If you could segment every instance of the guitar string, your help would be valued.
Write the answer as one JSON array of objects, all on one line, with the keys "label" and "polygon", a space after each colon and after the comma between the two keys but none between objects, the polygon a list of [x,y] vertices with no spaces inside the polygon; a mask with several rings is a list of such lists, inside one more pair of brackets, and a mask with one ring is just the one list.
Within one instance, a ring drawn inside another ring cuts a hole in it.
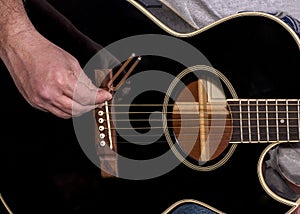
[{"label": "guitar string", "polygon": [[[134,130],[132,129],[139,130],[145,130],[158,129],[162,129],[165,127],[114,127],[109,129],[114,130]],[[223,127],[217,127],[214,129],[209,129],[209,133],[210,132],[214,131],[219,133],[222,129],[230,128],[228,127],[230,126],[225,126]],[[199,129],[199,127],[168,127],[166,128],[179,129]],[[260,133],[255,131],[254,130],[255,127],[253,127],[253,129],[251,132],[243,130],[246,132],[244,133]],[[297,134],[300,132],[293,130],[295,131],[291,130],[288,132],[291,134]],[[185,131],[186,134],[189,131],[193,134],[195,133],[195,130],[186,130]],[[283,133],[287,133],[282,129],[278,132]],[[276,131],[272,132],[272,131],[268,133],[278,133],[277,131],[275,132]],[[243,129],[248,129],[248,127],[243,127]],[[241,128],[236,126],[236,127],[233,128],[237,128],[236,129]],[[211,128],[207,126],[206,126],[205,128]],[[105,130],[108,130],[106,127]],[[259,130],[262,131],[264,130]],[[232,131],[227,131],[230,132]]]},{"label": "guitar string", "polygon": [[[117,133],[112,135],[114,136],[112,137],[118,137],[125,138],[130,137],[132,138],[128,140],[130,141],[124,141],[128,143],[134,141],[136,142],[138,139],[141,143],[142,142],[147,140],[147,137],[151,139],[152,137],[156,138],[155,142],[165,142],[164,140],[160,140],[157,138],[161,138],[165,135],[153,135],[155,134],[150,135],[146,135],[140,134],[142,135],[130,134],[123,134]],[[263,143],[276,142],[286,142],[299,143],[299,139],[293,139],[289,140],[285,139],[278,139],[276,138],[267,140],[267,138],[258,140],[259,139],[253,139],[251,140],[246,137],[250,135],[243,135],[243,142],[259,142]],[[189,141],[186,139],[184,139],[184,142],[187,143],[194,143],[200,141],[198,140],[201,135],[197,135],[198,138],[193,138],[193,141]],[[241,139],[231,138],[235,141],[232,142],[241,142]],[[123,141],[118,140],[118,143]],[[172,135],[172,136],[177,137],[176,135]],[[213,134],[212,137],[214,136]],[[176,139],[179,140],[181,139]]]},{"label": "guitar string", "polygon": [[[128,135],[116,134],[112,136],[115,137],[121,137],[121,141],[119,138],[118,143],[141,143],[146,141],[150,144],[155,143],[164,143],[167,141],[160,139],[163,138],[163,135],[140,136],[134,135]],[[247,139],[244,135],[243,138],[228,138],[228,143],[263,143],[261,144],[268,143],[286,142],[289,143],[299,143],[299,139],[294,139],[290,140],[284,139],[276,139],[278,138],[270,139],[259,139],[261,140],[255,139],[251,139],[253,140]],[[198,138],[191,140],[184,139],[184,143],[190,144],[194,144],[199,141],[200,136],[198,136]],[[153,142],[149,142],[146,137],[149,137],[151,141],[153,140]],[[224,138],[220,139],[220,143],[224,141],[223,139]],[[180,139],[177,139],[176,142],[180,143]],[[154,140],[151,138],[155,138],[155,140]],[[130,139],[127,138],[130,137]]]},{"label": "guitar string", "polygon": [[[285,119],[288,120],[289,122],[289,128],[297,128],[299,127],[298,122],[299,118],[293,118],[289,117],[288,119],[284,118],[284,119],[280,118],[270,118],[269,116],[268,121],[273,121],[278,120],[281,122],[277,125],[278,124],[262,124],[257,122],[265,122],[268,119],[264,118],[259,118],[261,119],[253,118],[246,118],[228,119],[228,121],[235,122],[238,121],[240,124],[240,121],[245,122],[251,121],[252,122],[256,122],[255,124],[243,124],[238,126],[232,125],[224,125],[220,126],[216,125],[213,125],[213,127],[226,127],[238,128],[241,126],[244,128],[258,128],[286,128],[286,123]],[[184,119],[181,118],[177,119],[165,119],[167,120],[159,119],[152,119],[148,118],[144,119],[145,118],[141,119],[111,119],[111,120],[114,124],[124,122],[161,122],[165,121],[170,122],[183,122],[181,123],[188,122],[194,122],[198,124],[200,120],[211,123],[214,122],[227,121],[226,119],[217,119],[219,118],[211,119],[202,118],[194,119],[196,118]],[[169,126],[167,127],[174,128],[179,128],[183,126]],[[184,128],[188,127],[190,128],[195,127],[199,127],[197,126],[188,126],[186,124]],[[295,122],[296,119],[298,124],[294,124],[290,122]],[[205,127],[212,127],[211,125],[205,125]],[[103,123],[106,121],[104,118]],[[284,120],[282,124],[281,120]],[[159,128],[164,128],[162,127],[156,127]],[[144,127],[139,127],[142,128]]]},{"label": "guitar string", "polygon": [[[278,106],[279,107],[299,107],[300,105],[298,104],[276,104],[278,105],[272,104],[266,104],[268,105],[260,104],[244,104],[238,105],[240,104],[234,104],[226,105],[223,103],[207,104],[200,104],[196,102],[192,103],[176,104],[168,104],[167,107],[171,107],[178,106],[182,107],[183,106],[197,106],[195,107],[202,106],[208,107],[215,106],[219,106],[226,107],[224,106],[235,107],[274,107]],[[161,104],[110,104],[107,106],[112,107],[162,107],[166,105]]]},{"label": "guitar string", "polygon": [[[260,114],[275,114],[279,115],[275,118],[270,117],[266,118],[245,118],[231,119],[231,121],[255,121],[278,120],[287,119],[290,123],[292,119],[293,120],[300,119],[297,117],[295,118],[290,116],[290,114],[299,113],[299,111],[281,111],[283,110],[275,111],[244,111],[229,111],[233,114],[255,114],[259,113]],[[259,104],[255,103],[251,104],[247,103],[243,104],[235,103],[237,104],[230,104],[230,107],[236,106],[241,107],[242,106],[250,107],[248,106],[263,107],[267,106],[270,107],[278,107],[284,106],[285,108],[294,107],[299,107],[299,104],[293,103],[286,104],[286,102],[281,104],[282,103],[272,104]],[[268,129],[279,127],[281,131],[284,124],[263,126],[265,124],[259,124],[256,126],[252,124],[249,129],[263,128]],[[135,106],[140,107],[159,106],[163,106],[160,104],[132,104],[128,105],[124,104],[111,104],[110,107],[119,106]],[[160,114],[163,112],[111,112],[111,114],[147,114],[145,113],[151,114],[156,113]],[[299,135],[299,131],[295,132],[290,129],[297,128],[299,127],[297,125],[289,124],[289,132],[281,132],[278,134],[282,133],[291,135],[295,134]],[[121,119],[123,120],[115,120],[116,122],[125,121],[137,122],[150,121],[160,121],[162,120],[144,119],[139,119],[127,120]],[[142,130],[149,129],[161,129],[165,127],[134,127],[126,128],[122,128],[115,128],[118,129],[144,129]],[[220,121],[224,121],[224,119],[214,119],[200,118],[198,119],[189,119],[188,121],[194,121],[204,120],[209,122],[218,120]],[[177,127],[168,127],[171,128],[199,128],[198,126],[194,127],[193,126]],[[256,135],[260,133],[254,131],[252,132],[247,132],[243,135],[250,135],[254,134]],[[166,121],[187,121],[186,119],[169,119]],[[234,126],[218,126],[224,128],[228,127],[233,128],[240,128],[240,126]],[[196,114],[200,111],[194,112],[196,111],[185,111],[185,113]],[[287,118],[278,114],[284,114],[289,115],[289,118]],[[195,105],[195,103],[185,103],[184,105]],[[269,132],[269,136],[270,135],[278,133],[278,131],[275,132]],[[250,127],[242,125],[244,130]],[[169,106],[179,106],[176,104],[167,105]],[[214,111],[212,112],[220,112],[224,113],[224,111]],[[183,104],[178,105],[182,108]],[[195,106],[199,106],[198,102]],[[212,126],[204,126],[207,128]],[[175,113],[173,112],[165,112],[168,113]],[[218,104],[223,106],[225,104]],[[206,111],[210,113],[213,111]],[[291,102],[297,102],[295,101],[288,101]],[[218,127],[217,125],[213,127]]]},{"label": "guitar string", "polygon": [[[280,133],[287,133],[287,132],[291,134],[299,134],[299,130],[295,131],[295,128],[299,128],[300,127],[295,125],[293,126],[289,125],[289,129],[287,129],[287,127],[278,126],[279,132],[278,131],[272,132],[271,129],[275,129],[278,128],[274,125],[270,126],[261,125],[263,126],[250,126],[250,130],[253,130],[250,132],[245,130],[248,129],[249,131],[249,126],[243,126],[242,129],[244,129],[245,133],[258,133],[258,131],[253,131],[256,130],[258,129],[256,128],[260,128],[260,132],[269,130],[270,135],[271,134]],[[116,126],[118,127],[113,127],[109,129],[113,130],[130,130],[134,129],[139,130],[160,129],[164,129],[166,127],[160,126],[144,126],[140,127],[134,126],[128,127],[120,126],[122,127]],[[230,125],[218,126],[217,125],[212,127],[206,124],[205,128],[212,130],[217,129],[216,131],[220,131],[220,129],[232,128],[237,130],[241,127],[239,126],[234,126]],[[179,126],[169,126],[166,128],[179,129],[198,129],[201,127],[197,126],[183,126],[185,127]],[[108,130],[107,127],[103,129]],[[188,130],[191,131],[193,130]]]},{"label": "guitar string", "polygon": [[[145,133],[146,134],[140,133],[140,135],[134,134],[126,134],[122,133],[121,135],[120,132],[118,136],[128,136],[137,137],[139,136],[144,138],[145,136],[152,137],[158,137],[163,135],[160,134],[150,134],[152,135]],[[250,134],[253,136],[251,137],[256,136],[257,136],[258,133],[245,133],[244,132],[243,136],[249,136]],[[195,133],[192,133],[188,134],[180,134],[181,138],[183,136],[195,136]],[[208,134],[212,136],[217,136],[221,134],[219,133],[217,134],[211,133]],[[207,136],[207,134],[200,134],[202,133],[198,134],[198,136]],[[225,132],[225,134],[229,134],[232,132]],[[299,137],[298,139],[294,139],[292,140],[299,141]],[[275,138],[274,137],[274,141],[279,139]],[[273,133],[273,135],[274,135],[278,133]],[[284,137],[283,135],[282,137]],[[283,138],[282,140],[284,140]]]},{"label": "guitar string", "polygon": [[[293,114],[300,114],[300,112],[285,112],[281,111],[275,112],[270,112],[264,111],[266,112],[254,111],[232,111],[231,114],[226,113],[228,112],[220,111],[206,111],[203,113],[206,113],[208,115],[216,115],[220,114],[225,115],[241,114],[239,113],[246,114],[257,114],[257,113],[266,115],[267,113],[268,115],[269,116],[271,114],[282,114],[272,118],[272,117],[268,117],[268,118],[275,119],[281,117],[285,117],[282,115],[286,115],[289,114],[289,118],[294,119],[300,118],[298,117],[290,117],[292,113]],[[117,112],[113,112],[115,111],[109,113],[112,115],[122,115],[126,114],[130,115],[149,114],[162,114],[185,115],[190,115],[192,116],[199,115],[200,112],[198,111],[184,111],[179,113],[175,112],[171,112],[151,111],[147,111],[143,112],[139,111],[132,112],[134,111],[125,112],[127,111],[121,112],[122,111]],[[259,119],[260,118],[265,120],[266,118],[261,117],[257,118],[257,116],[249,118],[251,119],[252,118]],[[241,117],[246,119],[249,117]]]},{"label": "guitar string", "polygon": [[[170,112],[159,112],[155,111],[151,112],[150,111],[146,112],[112,112],[109,114],[114,115],[129,115],[148,114],[170,114],[179,115],[179,114],[178,113]],[[259,119],[264,120],[269,119],[273,119],[287,118],[285,117],[281,115],[282,116],[274,117],[275,118],[271,117],[266,118],[258,117],[260,118],[254,117],[250,118],[244,117],[238,119],[255,119],[255,120]],[[239,111],[235,111],[231,113],[234,114],[238,114],[240,113],[245,114],[249,113],[250,114],[255,114],[257,113],[262,114],[266,114],[267,112],[248,111],[243,111],[237,112]],[[299,117],[290,117],[290,114],[295,114],[300,113],[300,112],[277,112],[278,114],[282,114],[286,115],[289,114],[289,118],[287,119],[299,119]],[[199,112],[184,112],[180,115],[188,115],[192,116],[199,115]],[[217,115],[217,113],[224,113],[223,111],[217,112],[213,111],[214,114]],[[268,112],[268,114],[276,114],[276,112]],[[209,115],[210,111],[208,111],[204,113],[206,113]],[[229,116],[231,114],[224,114]],[[200,119],[204,119],[206,118],[202,118]]]},{"label": "guitar string", "polygon": [[[270,126],[261,125],[263,126],[261,126],[251,126],[249,132],[249,128],[248,126],[244,126],[242,127],[243,131],[243,135],[264,136],[268,133],[269,136],[276,135],[277,133],[282,136],[282,135],[297,136],[298,140],[299,136],[298,126],[294,126],[290,125],[288,130],[287,127],[278,127],[279,131],[271,131],[278,128],[274,125]],[[220,135],[220,131],[226,130],[226,128],[230,128],[229,132],[228,130],[223,133],[231,133],[231,127],[234,131],[236,135],[237,134],[241,133],[240,128],[240,126],[231,126],[225,125],[223,126],[214,126],[215,129],[211,129],[210,130],[211,126],[206,126],[204,127],[210,131],[207,132],[213,135]],[[160,129],[164,129],[164,127],[160,126],[151,126],[137,127],[133,126],[131,127],[112,127],[111,130],[117,130],[115,131],[126,130],[147,130]],[[177,126],[168,126],[168,128],[175,129],[187,129],[189,130],[185,130],[183,134],[179,134],[182,136],[189,135],[195,135],[195,130],[199,130],[199,126],[183,126],[185,127]],[[260,132],[257,131],[257,128],[259,128]],[[213,133],[215,132],[219,132],[217,134]],[[107,130],[107,127],[103,129]],[[297,131],[295,131],[295,128],[297,128]]]}]

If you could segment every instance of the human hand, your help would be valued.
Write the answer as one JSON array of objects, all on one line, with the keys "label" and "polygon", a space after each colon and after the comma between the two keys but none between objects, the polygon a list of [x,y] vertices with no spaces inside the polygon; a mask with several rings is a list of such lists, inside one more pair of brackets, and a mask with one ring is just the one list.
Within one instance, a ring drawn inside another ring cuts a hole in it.
[{"label": "human hand", "polygon": [[95,86],[92,82],[86,75],[75,58],[68,53],[49,41],[34,29],[30,29],[11,36],[1,46],[0,55],[11,75],[17,88],[30,105],[38,109],[50,112],[59,117],[64,118],[69,118],[80,115],[91,110],[97,106],[112,98],[110,93]]}]

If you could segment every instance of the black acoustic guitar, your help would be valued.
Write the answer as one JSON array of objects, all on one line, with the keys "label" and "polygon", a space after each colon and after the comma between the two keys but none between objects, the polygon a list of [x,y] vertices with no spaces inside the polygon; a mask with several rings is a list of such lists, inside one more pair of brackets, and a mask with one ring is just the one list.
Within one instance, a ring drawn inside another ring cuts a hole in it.
[{"label": "black acoustic guitar", "polygon": [[[160,157],[171,150],[175,157],[183,164],[196,171],[211,171],[225,164],[233,154],[238,144],[260,144],[297,143],[300,139],[300,106],[298,80],[298,73],[300,64],[299,55],[300,40],[292,29],[278,18],[268,14],[256,12],[244,12],[225,18],[202,29],[186,32],[178,32],[159,19],[148,9],[143,5],[133,0],[128,1],[157,25],[156,31],[162,35],[157,37],[163,40],[172,37],[191,45],[203,54],[203,58],[197,63],[188,65],[160,55],[145,54],[139,48],[128,50],[128,57],[133,51],[136,55],[127,59],[120,57],[126,65],[133,59],[140,61],[139,66],[133,65],[134,71],[129,67],[119,69],[119,72],[128,69],[131,73],[128,83],[114,91],[115,95],[114,99],[103,107],[95,110],[95,143],[104,175],[124,177],[129,176],[126,172],[129,166],[123,163],[124,159],[118,160],[120,156],[137,160],[142,160]],[[146,90],[137,96],[129,92],[141,87],[140,82],[135,84],[130,78],[150,70],[152,71],[152,77],[145,75],[145,89],[150,85],[164,85],[163,89],[164,93],[155,91],[157,87],[152,90]],[[263,156],[274,146],[268,146],[257,167],[261,173]],[[171,80],[154,71],[163,71],[174,76]],[[170,48],[169,43],[158,42],[152,46]],[[283,203],[296,207],[299,202],[279,200]],[[184,51],[180,49],[172,49],[180,56]],[[118,57],[118,53],[108,47],[110,51]],[[117,93],[129,89],[127,94]],[[259,172],[259,179],[263,182],[263,176]],[[111,75],[116,80],[116,72]],[[133,167],[129,171],[137,169]]]},{"label": "black acoustic guitar", "polygon": [[[140,158],[146,158],[142,152],[137,152],[141,144],[148,144],[159,137],[155,142],[167,142],[169,146],[164,149],[154,149],[154,155],[148,158],[156,157],[171,149],[177,158],[187,166],[195,170],[208,171],[221,167],[230,157],[239,143],[259,143],[298,142],[300,138],[299,114],[300,108],[297,75],[300,63],[299,56],[299,39],[289,26],[276,17],[268,14],[255,12],[246,12],[237,14],[219,21],[199,30],[186,33],[179,33],[171,29],[158,19],[140,4],[135,1],[129,1],[158,25],[161,30],[161,37],[157,35],[157,45],[154,41],[152,47],[163,47],[159,50],[170,48],[170,52],[175,52],[180,57],[172,59],[158,54],[154,57],[153,50],[149,50],[149,54],[143,53],[143,47],[130,50],[137,55],[127,60],[123,59],[126,64],[134,58],[142,57],[139,64],[131,74],[132,79],[136,75],[143,75],[143,71],[151,70],[162,71],[172,75],[173,79],[164,77],[161,72],[152,72],[150,78],[145,73],[144,86],[132,80],[129,86],[125,84],[116,90],[114,99],[104,108],[95,110],[96,130],[95,142],[100,158],[104,164],[104,153],[109,151],[108,147],[119,142],[119,151],[122,155],[122,142],[128,142],[127,138],[132,139],[131,143],[135,144],[132,149],[128,149],[128,145],[124,146],[124,150],[131,151],[136,158],[141,154]],[[172,41],[171,36],[194,47],[203,54],[197,61],[188,56],[184,49],[171,48]],[[128,88],[134,91],[139,87],[145,88],[142,94],[118,93]],[[185,58],[191,58],[191,62],[179,62],[175,59]],[[143,39],[136,37],[136,43],[142,46]],[[117,50],[107,48],[117,57]],[[163,85],[160,92],[154,91],[160,88],[156,85]],[[109,167],[117,163],[107,163]]]},{"label": "black acoustic guitar", "polygon": [[[193,51],[200,52],[202,58],[189,64],[174,60],[161,55],[146,54],[139,50],[136,44],[124,51],[125,56],[130,57],[131,53],[136,53],[131,62],[141,59],[125,82],[114,93],[114,99],[102,108],[97,108],[93,115],[92,140],[94,140],[102,171],[107,174],[119,177],[129,177],[131,173],[147,171],[153,172],[152,177],[159,176],[155,167],[135,166],[130,171],[119,156],[142,161],[159,157],[170,151],[173,164],[170,171],[174,165],[182,163],[193,171],[210,171],[189,176],[190,171],[183,176],[176,174],[176,179],[167,179],[163,184],[167,188],[157,189],[165,177],[145,181],[143,186],[118,180],[110,186],[104,186],[99,191],[104,200],[84,201],[89,205],[112,213],[117,208],[139,214],[141,210],[132,210],[131,204],[137,203],[145,205],[144,213],[157,213],[151,210],[165,210],[170,201],[183,197],[188,198],[196,196],[221,210],[245,211],[243,206],[246,202],[250,211],[257,210],[253,205],[253,201],[261,205],[266,205],[265,201],[260,201],[249,190],[258,191],[253,179],[240,190],[235,178],[247,171],[235,171],[234,178],[221,170],[231,164],[240,169],[247,164],[241,162],[237,164],[237,156],[233,157],[238,147],[247,148],[239,144],[255,144],[252,148],[260,145],[277,146],[278,141],[284,144],[299,142],[299,92],[298,73],[300,64],[299,55],[299,39],[289,27],[277,18],[267,14],[252,12],[240,13],[226,18],[201,29],[188,32],[179,32],[167,26],[153,15],[142,5],[135,1],[129,0],[129,10],[119,10],[127,13],[136,12],[131,16],[143,18],[141,25],[137,20],[127,25],[131,30],[121,31],[119,26],[111,27],[117,31],[108,35],[107,41],[115,40],[117,36],[132,35],[132,29],[140,33],[153,34],[154,38],[164,38],[194,47]],[[133,89],[141,87],[131,79],[142,74],[144,87],[151,86],[155,89],[159,86],[163,86],[162,91],[146,90],[138,96],[132,96]],[[193,56],[175,48],[171,53],[188,59]],[[149,46],[165,48],[167,43],[160,39]],[[127,59],[118,56],[121,49],[115,50],[108,47],[109,51],[126,63]],[[49,134],[49,130],[38,124],[41,133]],[[116,206],[115,202],[126,202],[131,206]],[[295,206],[297,201],[288,199],[286,204]],[[247,157],[255,156],[249,151],[242,150]],[[152,198],[151,192],[161,192],[156,198]],[[152,71],[149,79],[142,71]],[[230,203],[234,195],[238,203]],[[100,14],[97,7],[92,15]],[[69,164],[74,167],[76,161],[71,160]],[[157,71],[161,71],[169,78],[163,79],[162,73]],[[22,135],[18,138],[24,147]],[[129,71],[131,66],[127,65],[125,73]],[[65,153],[60,164],[65,163]],[[194,200],[188,200],[183,202],[194,203]],[[117,79],[113,86],[119,85]],[[144,21],[145,15],[150,19]],[[177,197],[172,189],[176,189]],[[249,196],[239,195],[241,192]],[[45,139],[46,134],[39,139]],[[59,142],[60,147],[65,142]],[[103,13],[112,13],[108,10]],[[18,186],[27,186],[22,183]],[[79,123],[82,118],[77,118]],[[102,28],[100,34],[104,34]],[[210,181],[209,185],[204,181]],[[55,148],[56,152],[61,150]]]}]

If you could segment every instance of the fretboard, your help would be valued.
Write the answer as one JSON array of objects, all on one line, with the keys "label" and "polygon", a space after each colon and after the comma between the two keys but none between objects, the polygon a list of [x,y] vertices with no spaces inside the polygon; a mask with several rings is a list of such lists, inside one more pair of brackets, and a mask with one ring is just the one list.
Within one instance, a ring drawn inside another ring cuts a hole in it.
[{"label": "fretboard", "polygon": [[300,100],[296,99],[228,99],[227,101],[231,113],[233,130],[231,141],[233,143],[239,142],[244,143],[261,143],[284,142],[296,142],[300,141],[300,120],[299,116],[300,104]]}]

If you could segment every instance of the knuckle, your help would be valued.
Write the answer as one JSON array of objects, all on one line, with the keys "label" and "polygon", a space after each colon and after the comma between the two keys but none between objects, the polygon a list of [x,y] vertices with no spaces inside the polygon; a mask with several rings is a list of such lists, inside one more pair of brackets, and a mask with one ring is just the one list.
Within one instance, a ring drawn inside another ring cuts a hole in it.
[{"label": "knuckle", "polygon": [[53,80],[53,84],[55,84],[57,88],[61,88],[65,86],[66,85],[68,80],[67,79],[64,74],[63,76],[62,73],[59,73],[59,75],[56,75],[55,79]]},{"label": "knuckle", "polygon": [[42,107],[43,105],[43,103],[41,99],[41,96],[37,95],[33,95],[35,96],[31,96],[29,100],[30,100],[29,103],[34,107]]},{"label": "knuckle", "polygon": [[38,91],[38,96],[36,96],[36,100],[39,101],[43,100],[50,101],[53,97],[50,91],[52,90],[47,90],[47,89],[43,87],[44,88],[40,88],[42,89]]},{"label": "knuckle", "polygon": [[80,67],[80,65],[77,59],[72,56],[71,57],[69,62],[72,68],[76,68]]}]

